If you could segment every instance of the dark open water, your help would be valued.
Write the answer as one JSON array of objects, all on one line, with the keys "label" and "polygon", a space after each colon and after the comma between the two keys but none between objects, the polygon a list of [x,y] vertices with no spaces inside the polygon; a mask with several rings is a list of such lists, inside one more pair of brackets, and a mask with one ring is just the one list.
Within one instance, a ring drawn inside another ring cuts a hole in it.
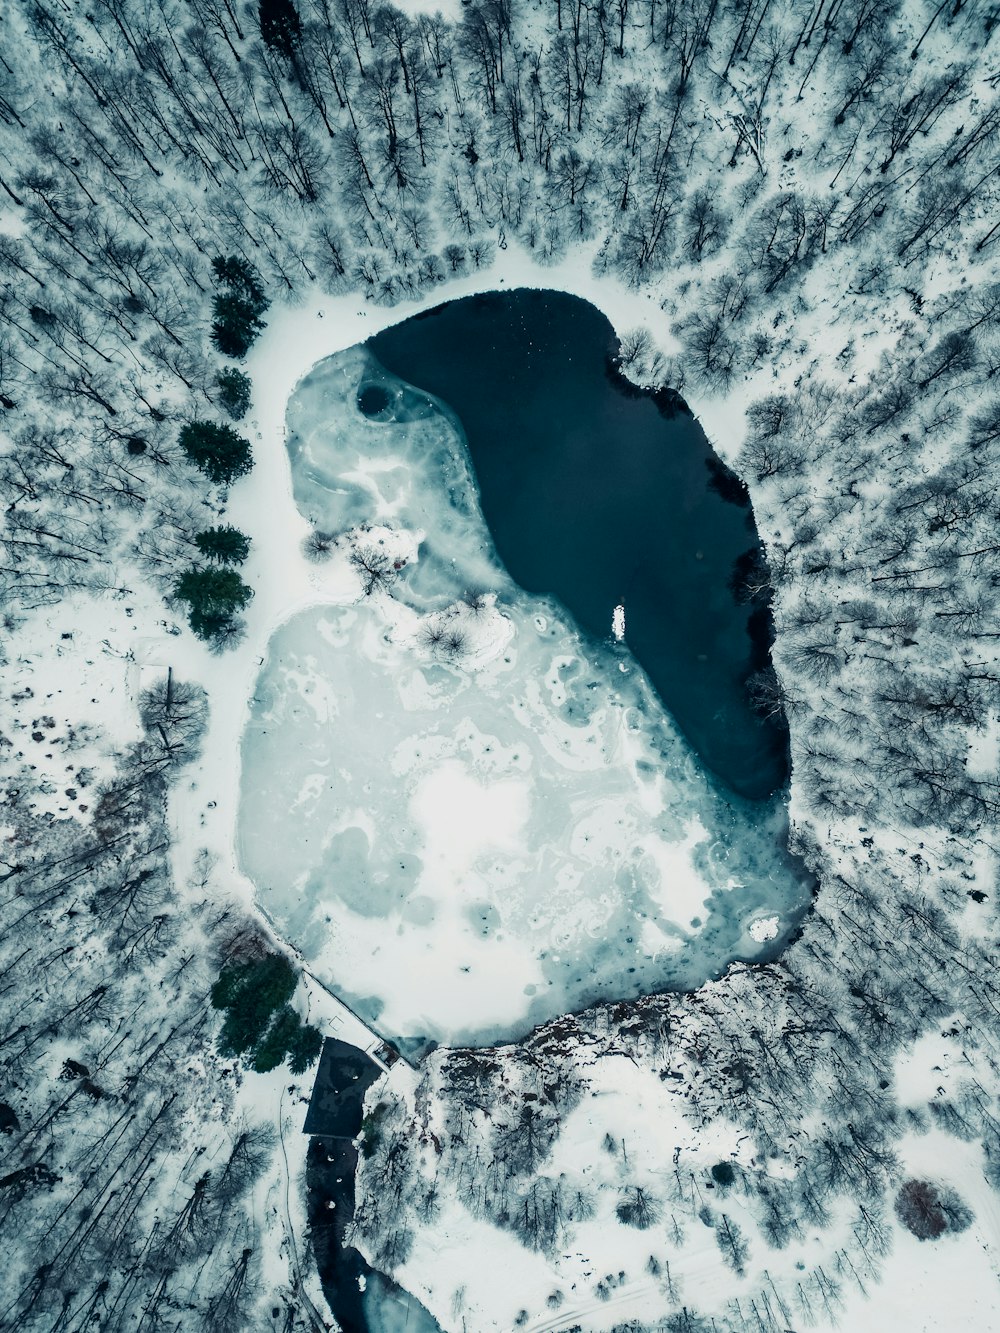
[{"label": "dark open water", "polygon": [[612,367],[618,343],[608,320],[591,304],[563,293],[526,289],[457,300],[403,322],[372,338],[367,346],[387,370],[447,403],[462,423],[480,488],[482,509],[500,556],[514,580],[529,592],[557,597],[587,633],[608,638],[615,604],[625,603],[627,644],[695,750],[716,776],[740,795],[760,800],[785,784],[788,777],[787,731],[780,722],[761,720],[749,706],[746,677],[768,663],[772,628],[768,608],[738,602],[731,588],[738,561],[759,546],[750,503],[739,481],[719,462],[698,423],[670,390],[650,393],[632,388]]}]

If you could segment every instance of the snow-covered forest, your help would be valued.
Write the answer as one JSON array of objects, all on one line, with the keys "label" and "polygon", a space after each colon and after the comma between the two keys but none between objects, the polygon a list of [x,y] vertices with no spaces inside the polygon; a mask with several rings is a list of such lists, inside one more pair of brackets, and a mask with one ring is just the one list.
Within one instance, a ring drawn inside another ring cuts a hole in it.
[{"label": "snow-covered forest", "polygon": [[2,497],[4,840],[0,1330],[330,1328],[304,1229],[302,1120],[311,1074],[291,1048],[323,1004],[291,971],[275,1019],[236,1039],[230,1023],[240,970],[285,955],[236,870],[226,820],[239,756],[219,748],[270,633],[312,576],[299,544],[329,536],[270,524],[286,394],[315,359],[450,295],[526,283],[579,291],[615,322],[630,377],[679,390],[749,489],[768,560],[755,591],[774,613],[773,667],[752,682],[760,709],[784,709],[791,731],[793,840],[821,885],[799,937],[774,964],[739,967],[697,991],[608,1005],[546,1025],[520,1045],[438,1052],[373,1089],[358,1188],[357,1242],[375,1265],[418,1294],[445,1330],[578,1329],[725,1333],[810,1327],[991,1330],[1000,1320],[1000,983],[997,979],[996,831],[999,802],[1000,104],[995,7],[985,0],[644,0],[470,0],[444,15],[357,0],[7,0],[0,60],[0,486]]}]

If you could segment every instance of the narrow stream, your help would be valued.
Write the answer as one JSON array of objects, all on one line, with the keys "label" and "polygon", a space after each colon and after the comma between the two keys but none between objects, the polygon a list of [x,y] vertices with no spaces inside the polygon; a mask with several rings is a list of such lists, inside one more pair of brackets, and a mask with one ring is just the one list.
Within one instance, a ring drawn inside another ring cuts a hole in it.
[{"label": "narrow stream", "polygon": [[347,1239],[355,1208],[355,1176],[359,1154],[354,1142],[362,1132],[364,1095],[383,1073],[364,1053],[342,1042],[330,1039],[324,1045],[305,1128],[311,1136],[306,1171],[307,1206],[310,1238],[323,1290],[342,1333],[440,1333],[439,1325],[413,1296],[373,1269]]}]

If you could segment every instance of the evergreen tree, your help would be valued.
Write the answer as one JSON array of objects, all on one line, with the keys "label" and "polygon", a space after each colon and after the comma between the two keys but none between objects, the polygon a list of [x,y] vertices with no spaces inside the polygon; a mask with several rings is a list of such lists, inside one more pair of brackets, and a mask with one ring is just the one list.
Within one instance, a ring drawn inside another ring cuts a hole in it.
[{"label": "evergreen tree", "polygon": [[244,357],[264,325],[248,301],[227,291],[215,295],[213,311],[212,339],[216,346],[223,354],[236,358]]},{"label": "evergreen tree", "polygon": [[198,637],[207,640],[218,638],[233,626],[236,614],[243,609],[253,596],[252,588],[246,585],[235,571],[227,569],[192,570],[181,575],[174,588],[174,596],[189,605],[189,626]]},{"label": "evergreen tree", "polygon": [[319,1056],[323,1045],[323,1037],[319,1030],[307,1024],[300,1023],[293,1037],[289,1042],[287,1048],[287,1060],[292,1073],[299,1074],[314,1063]]},{"label": "evergreen tree", "polygon": [[322,1045],[322,1036],[317,1029],[303,1023],[289,1003],[299,979],[293,965],[281,955],[268,955],[263,958],[226,966],[212,988],[211,999],[214,1007],[226,1011],[219,1043],[223,1053],[231,1055],[249,1054],[254,1069],[261,1073],[271,1071],[287,1058],[293,1073],[301,1073],[316,1060]]},{"label": "evergreen tree", "polygon": [[55,314],[36,304],[29,306],[29,316],[34,324],[42,328],[48,329],[53,328],[58,324],[58,320]]},{"label": "evergreen tree", "polygon": [[301,22],[297,11],[291,0],[260,0],[258,13],[261,36],[265,44],[288,58],[292,58],[300,36]]},{"label": "evergreen tree", "polygon": [[211,1000],[214,1007],[226,1011],[220,1045],[227,1054],[239,1054],[247,1051],[261,1039],[274,1014],[288,1003],[297,985],[297,975],[289,959],[272,953],[263,958],[224,967],[211,991]]},{"label": "evergreen tree", "polygon": [[250,262],[239,256],[219,257],[212,259],[213,272],[217,283],[243,299],[258,305],[261,311],[267,308],[268,303],[265,297],[258,272]]},{"label": "evergreen tree", "polygon": [[215,483],[227,484],[249,472],[252,466],[252,455],[249,442],[234,431],[231,427],[204,421],[187,423],[180,432],[179,443],[187,458],[193,463]]},{"label": "evergreen tree", "polygon": [[195,537],[195,544],[203,555],[222,564],[241,564],[246,560],[250,545],[250,538],[238,529],[230,525],[221,525],[199,532]]},{"label": "evergreen tree", "polygon": [[242,420],[249,408],[251,399],[251,382],[248,376],[234,368],[222,370],[217,377],[220,404],[229,417],[234,420]]},{"label": "evergreen tree", "polygon": [[223,354],[236,358],[244,356],[264,326],[261,316],[269,305],[254,266],[238,256],[216,257],[212,262],[215,279],[220,288],[213,300],[212,340]]}]

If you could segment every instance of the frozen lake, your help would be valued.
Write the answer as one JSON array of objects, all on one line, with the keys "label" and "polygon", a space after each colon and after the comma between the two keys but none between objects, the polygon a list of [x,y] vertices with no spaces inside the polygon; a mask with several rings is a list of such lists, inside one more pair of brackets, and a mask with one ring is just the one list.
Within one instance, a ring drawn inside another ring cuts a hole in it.
[{"label": "frozen lake", "polygon": [[238,853],[265,910],[319,976],[390,1037],[412,1043],[484,1044],[517,1036],[538,1022],[600,999],[625,998],[666,988],[693,988],[737,958],[769,957],[779,950],[807,906],[812,884],[800,863],[786,852],[781,800],[751,801],[734,794],[707,771],[625,645],[583,634],[561,605],[518,588],[501,563],[483,519],[463,434],[449,409],[385,371],[364,347],[321,361],[298,385],[288,405],[288,444],[296,503],[320,531],[336,535],[323,603],[298,613],[276,630],[258,681],[244,738]]}]

